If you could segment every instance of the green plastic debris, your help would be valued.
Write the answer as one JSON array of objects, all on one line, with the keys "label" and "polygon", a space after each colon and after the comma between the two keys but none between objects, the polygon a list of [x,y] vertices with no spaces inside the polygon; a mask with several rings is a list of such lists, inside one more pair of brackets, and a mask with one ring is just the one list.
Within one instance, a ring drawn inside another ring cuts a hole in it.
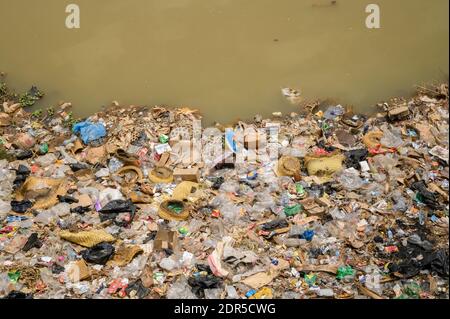
[{"label": "green plastic debris", "polygon": [[338,280],[342,280],[344,278],[348,276],[354,276],[356,272],[351,266],[342,266],[338,268],[336,277]]},{"label": "green plastic debris", "polygon": [[304,279],[307,284],[311,287],[316,285],[317,275],[318,274],[305,274]]},{"label": "green plastic debris", "polygon": [[156,282],[163,283],[164,281],[165,276],[164,273],[160,272],[156,272],[153,274],[153,278]]},{"label": "green plastic debris", "polygon": [[181,204],[176,203],[172,203],[167,206],[168,208],[168,209],[177,214],[180,214],[182,212],[183,208]]},{"label": "green plastic debris", "polygon": [[169,139],[170,138],[166,135],[163,134],[159,136],[159,139],[160,143],[164,144],[168,143]]},{"label": "green plastic debris", "polygon": [[16,283],[17,283],[21,275],[20,271],[16,270],[16,271],[9,272],[8,274],[8,278],[9,278],[11,282]]},{"label": "green plastic debris", "polygon": [[43,154],[47,154],[49,150],[49,147],[47,143],[45,143],[41,145],[39,149],[40,153]]},{"label": "green plastic debris", "polygon": [[301,212],[302,208],[302,205],[300,204],[296,204],[294,205],[285,207],[284,210],[285,215],[288,216],[294,216],[300,212]]},{"label": "green plastic debris", "polygon": [[417,193],[415,197],[416,202],[421,203],[423,203],[424,198],[423,197],[420,193]]},{"label": "green plastic debris", "polygon": [[420,298],[421,288],[418,283],[413,282],[404,286],[403,290],[403,294],[407,296],[408,299],[418,299]]},{"label": "green plastic debris", "polygon": [[187,235],[188,233],[188,229],[185,227],[180,227],[179,229],[179,233],[183,235]]},{"label": "green plastic debris", "polygon": [[303,185],[299,183],[296,183],[296,190],[297,194],[301,196],[305,194],[305,191]]}]

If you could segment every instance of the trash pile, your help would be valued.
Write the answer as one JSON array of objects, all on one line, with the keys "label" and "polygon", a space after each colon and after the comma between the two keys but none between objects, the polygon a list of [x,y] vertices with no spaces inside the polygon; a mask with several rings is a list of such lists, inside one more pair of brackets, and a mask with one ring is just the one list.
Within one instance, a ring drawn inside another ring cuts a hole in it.
[{"label": "trash pile", "polygon": [[[8,299],[25,298],[190,298],[298,299],[327,298],[422,299],[449,298],[449,196],[449,122],[448,85],[442,85],[409,99],[394,99],[379,106],[383,108],[374,118],[354,113],[339,105],[301,115],[295,113],[266,120],[257,115],[253,121],[238,123],[231,128],[248,127],[277,133],[277,140],[266,141],[278,154],[255,162],[231,163],[221,158],[212,164],[197,160],[189,162],[179,146],[181,126],[193,131],[192,120],[200,118],[196,111],[186,108],[114,106],[81,121],[72,121],[69,102],[46,112],[26,112],[18,101],[4,101],[0,114],[0,297]],[[233,157],[240,150],[257,152],[268,145],[257,135],[244,138],[244,143],[236,142],[229,131],[220,141]],[[208,144],[209,138],[202,138],[199,143]]]}]

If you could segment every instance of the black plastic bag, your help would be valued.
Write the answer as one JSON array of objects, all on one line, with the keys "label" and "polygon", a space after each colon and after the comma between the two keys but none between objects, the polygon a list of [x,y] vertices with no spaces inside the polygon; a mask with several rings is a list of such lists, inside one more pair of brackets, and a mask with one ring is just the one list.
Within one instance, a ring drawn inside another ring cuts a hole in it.
[{"label": "black plastic bag", "polygon": [[[410,278],[418,275],[421,270],[428,269],[435,272],[440,276],[448,278],[449,276],[449,252],[443,249],[431,252],[426,251],[420,247],[415,245],[409,245],[405,248],[401,248],[400,252],[404,258],[400,263],[396,264],[394,263],[389,265],[389,270],[392,272],[401,274],[405,278]],[[422,255],[422,259],[418,260],[416,257]]]},{"label": "black plastic bag", "polygon": [[145,298],[149,293],[150,291],[149,289],[143,286],[142,281],[143,280],[139,279],[134,282],[128,285],[128,286],[125,290],[125,291],[129,296],[132,291],[135,291],[138,298],[141,299]]},{"label": "black plastic bag", "polygon": [[57,197],[59,201],[59,202],[72,204],[73,203],[78,203],[79,201],[79,200],[67,195],[65,196],[57,195]]},{"label": "black plastic bag", "polygon": [[449,276],[449,254],[448,250],[441,249],[441,250],[436,251],[429,255],[426,261],[429,266],[431,270],[439,274],[440,276],[448,278]]},{"label": "black plastic bag", "polygon": [[115,221],[115,224],[119,226],[124,227],[128,226],[133,220],[136,212],[137,207],[129,200],[113,200],[107,204],[99,211],[99,215],[102,222],[108,220],[115,220],[120,213],[130,213],[130,218],[128,222],[122,221]]},{"label": "black plastic bag", "polygon": [[441,209],[441,205],[437,202],[436,194],[428,190],[426,185],[424,181],[422,180],[417,182],[416,182],[411,185],[411,189],[417,191],[421,201],[425,204],[432,209],[437,210]]},{"label": "black plastic bag", "polygon": [[32,157],[33,157],[33,152],[30,150],[25,150],[20,152],[16,155],[16,159],[19,160],[23,160],[28,159]]},{"label": "black plastic bag", "polygon": [[33,295],[32,294],[28,294],[18,291],[11,291],[8,295],[3,298],[4,299],[33,299]]},{"label": "black plastic bag", "polygon": [[33,204],[28,200],[25,200],[21,201],[11,201],[11,203],[10,203],[12,211],[16,212],[17,213],[24,213],[29,209],[31,208]]},{"label": "black plastic bag", "polygon": [[16,177],[13,183],[15,188],[19,188],[25,181],[31,173],[31,171],[26,166],[21,164],[16,171]]},{"label": "black plastic bag", "polygon": [[88,167],[88,165],[80,163],[72,163],[74,164],[69,164],[70,167],[73,172],[75,172],[83,169],[87,169]]},{"label": "black plastic bag", "polygon": [[271,231],[276,229],[285,228],[289,226],[288,222],[286,220],[282,219],[279,219],[266,223],[261,226],[261,229],[265,231]]},{"label": "black plastic bag", "polygon": [[188,279],[188,283],[191,287],[191,291],[199,298],[201,298],[201,299],[205,297],[204,290],[207,289],[219,288],[222,284],[222,279],[210,274],[205,275],[201,274],[202,275],[195,275],[191,277]]},{"label": "black plastic bag", "polygon": [[76,206],[78,207],[72,208],[70,210],[71,213],[76,213],[81,215],[87,212],[91,211],[91,207],[89,206]]},{"label": "black plastic bag", "polygon": [[27,176],[31,174],[31,172],[29,168],[27,166],[20,164],[17,170],[16,171],[17,174],[23,175],[27,175]]},{"label": "black plastic bag", "polygon": [[224,177],[220,176],[221,177],[217,177],[212,180],[213,182],[212,189],[218,190],[225,181]]},{"label": "black plastic bag", "polygon": [[38,235],[37,233],[32,233],[29,237],[26,243],[23,247],[22,250],[26,252],[33,248],[38,248],[42,247],[42,242],[39,240]]},{"label": "black plastic bag", "polygon": [[352,167],[359,170],[361,168],[359,163],[364,161],[368,158],[369,153],[367,149],[355,149],[357,150],[353,150],[346,152],[345,153],[345,158],[346,156],[345,164],[348,168]]},{"label": "black plastic bag", "polygon": [[81,255],[87,262],[96,264],[105,265],[106,263],[111,257],[114,254],[115,250],[114,246],[108,243],[100,243],[86,250],[81,251]]},{"label": "black plastic bag", "polygon": [[59,265],[55,263],[54,263],[51,268],[53,274],[59,274],[65,271],[65,268],[64,267]]},{"label": "black plastic bag", "polygon": [[118,213],[131,212],[135,211],[136,207],[130,200],[113,200],[105,205],[102,209],[99,210],[99,212],[104,213]]}]

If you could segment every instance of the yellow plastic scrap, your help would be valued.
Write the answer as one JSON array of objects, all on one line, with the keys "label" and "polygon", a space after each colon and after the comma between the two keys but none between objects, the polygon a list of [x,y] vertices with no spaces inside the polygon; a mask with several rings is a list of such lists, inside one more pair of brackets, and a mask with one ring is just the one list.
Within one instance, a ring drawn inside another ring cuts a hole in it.
[{"label": "yellow plastic scrap", "polygon": [[37,200],[33,206],[33,209],[47,209],[54,206],[58,203],[57,195],[65,195],[67,190],[66,180],[64,179],[41,178],[39,177],[29,176],[16,195],[16,200],[31,199]]},{"label": "yellow plastic scrap", "polygon": [[383,138],[384,134],[382,131],[372,131],[363,136],[362,140],[366,147],[370,149],[379,147],[381,144],[381,138]]},{"label": "yellow plastic scrap", "polygon": [[149,177],[150,181],[154,183],[169,183],[173,182],[174,179],[172,170],[166,167],[156,167],[150,172]]},{"label": "yellow plastic scrap", "polygon": [[320,177],[324,181],[329,180],[332,174],[339,171],[343,169],[343,161],[345,157],[341,154],[336,154],[329,156],[323,156],[307,155],[305,158],[305,163],[309,176],[316,176]]},{"label": "yellow plastic scrap", "polygon": [[129,172],[134,172],[135,176],[131,182],[129,183],[134,184],[143,180],[143,175],[142,171],[139,167],[133,166],[125,166],[118,171],[117,170],[116,175],[120,176],[125,174]]},{"label": "yellow plastic scrap", "polygon": [[182,201],[187,198],[198,189],[199,185],[198,183],[188,181],[184,181],[182,182],[176,186],[173,192],[172,199]]},{"label": "yellow plastic scrap", "polygon": [[299,173],[301,168],[300,162],[298,158],[290,156],[282,156],[279,160],[276,169],[275,173],[276,171],[277,176],[294,176],[294,175]]},{"label": "yellow plastic scrap", "polygon": [[139,246],[136,245],[132,246],[123,246],[119,247],[117,251],[115,253],[112,260],[109,260],[107,264],[111,266],[117,266],[121,267],[126,265],[130,263],[134,258],[137,255],[143,252],[143,249]]},{"label": "yellow plastic scrap", "polygon": [[269,287],[265,287],[261,289],[248,299],[272,299],[273,297],[273,293],[272,289],[268,288]]},{"label": "yellow plastic scrap", "polygon": [[65,230],[60,232],[60,236],[61,238],[79,245],[90,248],[100,243],[105,242],[112,242],[116,239],[110,234],[103,230],[98,230],[82,231],[77,233],[73,233]]}]

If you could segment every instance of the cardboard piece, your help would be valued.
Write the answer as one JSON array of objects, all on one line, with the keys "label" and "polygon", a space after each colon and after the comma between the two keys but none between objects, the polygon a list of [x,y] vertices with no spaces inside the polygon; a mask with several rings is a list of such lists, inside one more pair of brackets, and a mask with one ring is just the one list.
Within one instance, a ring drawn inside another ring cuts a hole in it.
[{"label": "cardboard piece", "polygon": [[407,118],[410,112],[408,106],[401,106],[388,111],[388,116],[390,120],[402,120]]},{"label": "cardboard piece", "polygon": [[79,261],[74,261],[70,263],[66,266],[66,270],[68,277],[71,282],[78,282],[86,279],[90,277],[91,275],[90,271],[85,261],[83,260],[77,260]]},{"label": "cardboard piece", "polygon": [[156,166],[161,167],[168,165],[168,164],[170,160],[170,153],[166,153],[168,152],[162,154],[160,159],[156,165]]},{"label": "cardboard piece", "polygon": [[176,168],[174,171],[174,177],[175,179],[179,178],[184,181],[198,182],[200,177],[200,172],[198,168],[196,167],[197,168],[182,169]]},{"label": "cardboard piece", "polygon": [[170,249],[175,252],[176,250],[177,252],[179,247],[178,244],[178,236],[177,232],[171,231],[164,229],[159,229],[156,236],[154,240],[154,250]]}]

